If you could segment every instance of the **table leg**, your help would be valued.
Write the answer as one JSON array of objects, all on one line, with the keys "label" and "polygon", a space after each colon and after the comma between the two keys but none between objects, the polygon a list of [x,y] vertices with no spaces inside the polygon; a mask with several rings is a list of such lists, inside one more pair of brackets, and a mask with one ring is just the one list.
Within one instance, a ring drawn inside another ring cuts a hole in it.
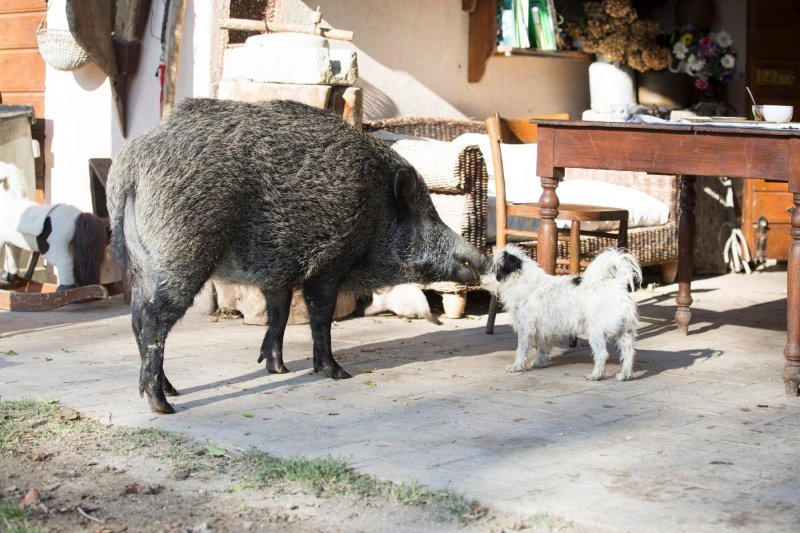
[{"label": "table leg", "polygon": [[674,317],[679,331],[687,335],[691,316],[690,306],[692,302],[691,291],[691,285],[695,231],[695,216],[694,211],[696,203],[696,195],[694,185],[696,177],[685,175],[681,178],[682,187],[680,195],[680,205],[681,213],[679,218],[678,231],[679,248],[678,257],[678,269],[677,278],[678,282],[677,309]]},{"label": "table leg", "polygon": [[787,343],[784,349],[785,363],[783,375],[787,395],[795,397],[799,395],[800,379],[800,193],[793,193],[793,201],[795,208],[791,218],[791,225],[790,234],[792,238],[788,257],[787,274]]},{"label": "table leg", "polygon": [[557,253],[557,230],[555,218],[558,214],[559,201],[555,190],[563,174],[564,169],[554,169],[555,176],[553,178],[541,177],[542,192],[539,202],[540,223],[538,228],[537,259],[541,267],[549,274],[555,274]]}]

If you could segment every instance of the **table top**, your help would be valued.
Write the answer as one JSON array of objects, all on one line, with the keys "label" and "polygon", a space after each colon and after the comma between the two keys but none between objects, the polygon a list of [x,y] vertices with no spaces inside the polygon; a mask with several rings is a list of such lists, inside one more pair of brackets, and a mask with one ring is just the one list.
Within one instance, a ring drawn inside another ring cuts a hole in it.
[{"label": "table top", "polygon": [[540,126],[567,128],[614,130],[635,130],[688,133],[702,133],[768,136],[779,136],[800,137],[800,124],[797,124],[797,129],[787,129],[783,126],[776,124],[774,128],[770,127],[765,123],[759,123],[752,121],[721,123],[685,122],[646,123],[642,122],[608,122],[573,120],[532,119],[531,122]]},{"label": "table top", "polygon": [[800,193],[800,130],[794,130],[723,126],[698,123],[670,123],[648,124],[644,123],[576,121],[535,119],[531,121],[539,126],[538,143],[537,174],[542,177],[557,176],[562,168],[587,168],[644,172],[650,174],[666,174],[708,176],[720,176],[765,179],[788,182],[790,192]]}]

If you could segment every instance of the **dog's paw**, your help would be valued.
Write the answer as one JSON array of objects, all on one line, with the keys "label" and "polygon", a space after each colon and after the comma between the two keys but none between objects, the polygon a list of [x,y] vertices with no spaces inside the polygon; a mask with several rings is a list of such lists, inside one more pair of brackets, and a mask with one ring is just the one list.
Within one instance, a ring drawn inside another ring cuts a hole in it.
[{"label": "dog's paw", "polygon": [[531,367],[534,368],[544,368],[550,365],[550,360],[548,359],[538,359],[532,363]]},{"label": "dog's paw", "polygon": [[597,381],[601,379],[602,377],[602,372],[598,373],[593,372],[586,375],[585,378],[590,381]]},{"label": "dog's paw", "polygon": [[516,363],[513,364],[509,365],[506,367],[506,371],[511,373],[522,372],[526,369],[524,364],[520,365]]},{"label": "dog's paw", "polygon": [[616,376],[617,380],[622,381],[626,381],[631,379],[632,375],[630,372],[628,372],[620,371],[620,372],[616,374]]}]

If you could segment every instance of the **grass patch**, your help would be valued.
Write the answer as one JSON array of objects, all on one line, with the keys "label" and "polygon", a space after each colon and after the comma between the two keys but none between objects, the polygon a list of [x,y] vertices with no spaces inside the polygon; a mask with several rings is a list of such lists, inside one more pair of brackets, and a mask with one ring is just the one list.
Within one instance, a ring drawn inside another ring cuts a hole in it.
[{"label": "grass patch", "polygon": [[224,472],[232,463],[232,458],[225,450],[210,443],[201,445],[191,438],[177,433],[158,429],[117,426],[112,428],[115,444],[112,451],[117,454],[124,455],[136,455],[154,459],[165,460],[171,462],[174,468],[191,473],[205,471]]},{"label": "grass patch", "polygon": [[[431,490],[416,483],[396,484],[353,471],[345,461],[331,457],[282,459],[260,451],[234,453],[210,442],[202,443],[183,435],[165,430],[105,425],[95,420],[82,419],[78,413],[51,400],[25,400],[21,401],[0,401],[0,455],[20,455],[32,451],[42,443],[61,445],[67,449],[80,449],[164,460],[175,469],[188,472],[229,470],[243,480],[238,487],[257,489],[271,488],[280,491],[299,486],[303,492],[319,497],[354,497],[362,499],[389,500],[405,505],[426,508],[435,519],[468,524],[487,518],[487,510],[477,502],[449,490]],[[35,531],[27,528],[27,513],[3,502],[0,525],[0,531]]]},{"label": "grass patch", "polygon": [[485,516],[486,510],[477,502],[448,490],[433,491],[417,484],[395,484],[353,471],[345,461],[330,457],[316,458],[297,458],[281,459],[260,451],[250,451],[243,456],[244,460],[250,464],[255,471],[245,485],[254,488],[264,488],[282,482],[293,482],[299,484],[305,492],[320,497],[335,495],[346,495],[370,498],[390,498],[404,505],[430,507],[435,517],[441,520],[451,520],[463,523],[471,523]]},{"label": "grass patch", "polygon": [[41,439],[52,435],[51,429],[47,425],[59,408],[58,403],[50,400],[23,400],[21,401],[6,401],[0,402],[0,454],[5,455],[14,452],[20,452],[28,450]]},{"label": "grass patch", "polygon": [[41,531],[41,528],[33,527],[28,523],[29,510],[20,509],[18,505],[6,500],[0,500],[0,531],[7,533],[37,533]]}]

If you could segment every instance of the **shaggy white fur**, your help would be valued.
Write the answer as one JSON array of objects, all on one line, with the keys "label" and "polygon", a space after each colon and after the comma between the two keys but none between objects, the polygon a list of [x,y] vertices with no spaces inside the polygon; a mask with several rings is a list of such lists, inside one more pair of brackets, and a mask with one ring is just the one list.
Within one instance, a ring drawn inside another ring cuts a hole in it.
[{"label": "shaggy white fur", "polygon": [[364,310],[365,316],[372,316],[387,311],[391,312],[399,316],[409,318],[423,318],[437,325],[441,325],[440,321],[432,315],[427,299],[422,290],[412,284],[403,284],[382,288],[373,292],[372,304]]},{"label": "shaggy white fur", "polygon": [[587,335],[594,358],[594,370],[585,377],[590,380],[601,380],[608,355],[607,340],[615,339],[620,353],[621,369],[617,376],[619,380],[630,380],[635,353],[634,345],[638,323],[638,313],[634,297],[635,280],[641,280],[641,268],[636,258],[629,253],[612,248],[600,253],[581,276],[550,276],[517,246],[509,245],[493,251],[492,273],[482,276],[482,286],[495,293],[512,317],[512,326],[519,336],[515,362],[506,368],[510,372],[520,372],[528,368],[529,356],[534,351],[538,352],[532,367],[544,367],[550,362],[550,351],[557,338],[568,335]]}]

